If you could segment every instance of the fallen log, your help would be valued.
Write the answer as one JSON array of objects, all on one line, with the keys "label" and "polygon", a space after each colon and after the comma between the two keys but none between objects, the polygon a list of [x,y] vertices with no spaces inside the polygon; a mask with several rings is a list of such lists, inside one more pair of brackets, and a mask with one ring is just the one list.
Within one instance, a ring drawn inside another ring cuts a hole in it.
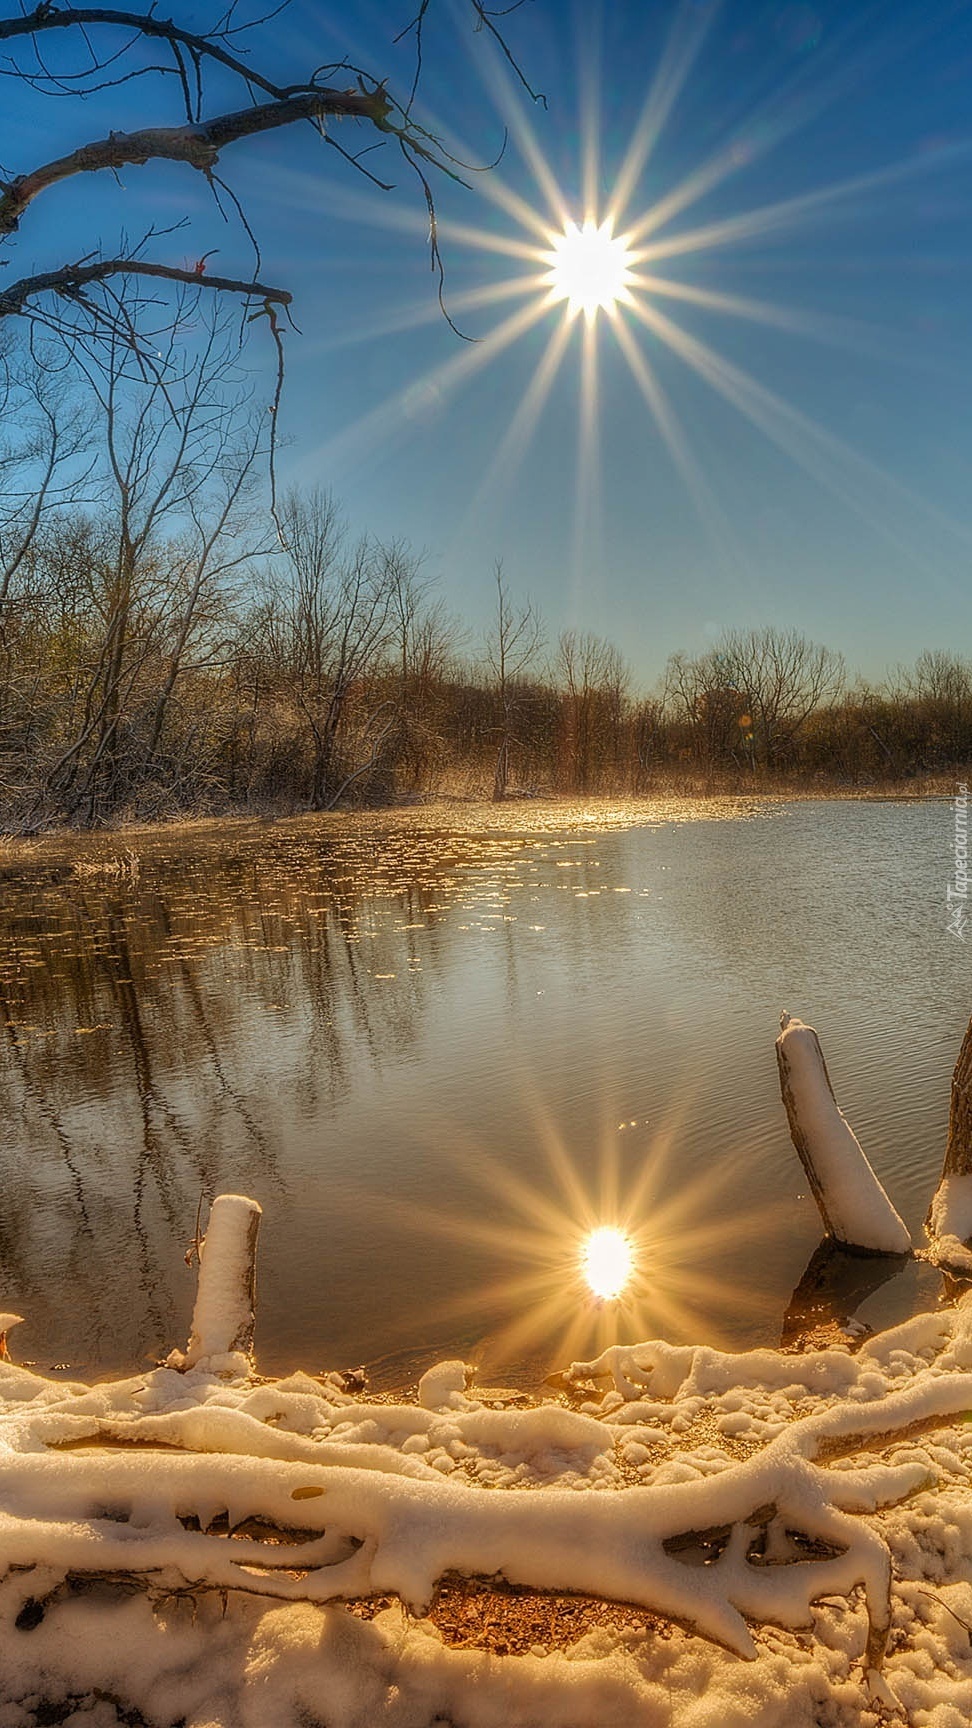
[{"label": "fallen log", "polygon": [[829,1236],[839,1243],[865,1252],[903,1256],[911,1253],[912,1245],[909,1232],[890,1201],[838,1105],[816,1031],[784,1012],[776,1048],[782,1096],[793,1141]]}]

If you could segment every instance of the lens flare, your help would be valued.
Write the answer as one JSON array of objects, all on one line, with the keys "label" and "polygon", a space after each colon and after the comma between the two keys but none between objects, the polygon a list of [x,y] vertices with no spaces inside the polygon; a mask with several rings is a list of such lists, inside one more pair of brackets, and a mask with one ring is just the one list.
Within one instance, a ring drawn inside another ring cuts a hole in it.
[{"label": "lens flare", "polygon": [[581,1260],[583,1274],[593,1294],[602,1299],[614,1299],[621,1295],[628,1283],[634,1268],[631,1242],[620,1229],[605,1226],[594,1230],[584,1243]]},{"label": "lens flare", "polygon": [[547,281],[553,300],[567,300],[570,317],[582,310],[590,323],[601,308],[611,314],[619,299],[626,298],[630,257],[625,239],[612,235],[610,223],[605,221],[599,227],[589,217],[580,228],[573,222],[567,223],[563,232],[555,237],[545,260],[551,265]]}]

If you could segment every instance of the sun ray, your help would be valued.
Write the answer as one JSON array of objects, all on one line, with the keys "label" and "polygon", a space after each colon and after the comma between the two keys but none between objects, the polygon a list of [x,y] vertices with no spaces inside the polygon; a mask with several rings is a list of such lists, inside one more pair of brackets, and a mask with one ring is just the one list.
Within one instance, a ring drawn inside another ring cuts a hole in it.
[{"label": "sun ray", "polygon": [[[894,530],[888,519],[888,506],[900,508],[902,498],[965,544],[972,544],[972,532],[943,514],[846,443],[685,330],[646,302],[633,302],[635,316],[662,338],[688,365],[810,475],[818,480],[898,550],[906,553],[930,573],[938,573],[934,564]],[[873,508],[848,482],[848,473],[885,494],[881,508]]]},{"label": "sun ray", "polygon": [[706,8],[681,0],[672,22],[664,49],[626,153],[614,182],[606,214],[613,227],[619,222],[689,75],[718,9],[716,4]]},{"label": "sun ray", "polygon": [[[426,299],[392,308],[382,319],[370,318],[357,324],[346,322],[333,334],[306,338],[303,354],[318,354],[341,351],[386,336],[441,323],[441,311],[437,300]],[[506,301],[546,291],[546,276],[513,277],[449,295],[448,306],[453,317],[461,318],[470,312],[497,306]]]},{"label": "sun ray", "polygon": [[594,216],[599,206],[602,68],[600,49],[600,33],[595,29],[593,16],[578,14],[583,41],[579,45],[580,89],[580,152],[582,209],[585,219]]},{"label": "sun ray", "polygon": [[538,264],[546,260],[550,231],[548,226],[538,224],[538,233],[544,245],[516,239],[506,235],[496,234],[473,225],[459,223],[449,218],[443,218],[438,224],[439,237],[443,243],[460,244],[475,250],[491,252]]},{"label": "sun ray", "polygon": [[[489,1192],[499,1194],[507,1203],[521,1207],[524,1216],[533,1220],[541,1230],[558,1236],[564,1228],[565,1219],[575,1218],[578,1228],[585,1228],[588,1216],[593,1216],[590,1197],[578,1180],[571,1198],[571,1205],[576,1204],[577,1211],[565,1210],[556,1200],[478,1147],[471,1172],[475,1180]],[[549,1142],[542,1142],[545,1151],[549,1158]]]},{"label": "sun ray", "polygon": [[637,346],[624,320],[617,320],[612,326],[612,330],[629,366],[632,376],[651,412],[671,457],[713,545],[714,550],[722,557],[727,547],[732,549],[734,561],[741,569],[744,565],[742,550],[729,518],[713,491],[692,451],[682,426],[647,357]]},{"label": "sun ray", "polygon": [[628,236],[632,265],[737,244],[797,223],[812,213],[924,174],[942,165],[943,159],[961,160],[972,152],[972,144],[965,142],[942,146],[892,164],[786,199],[778,201],[654,241],[645,247],[637,244],[682,207],[674,192],[631,226]]},{"label": "sun ray", "polygon": [[671,279],[631,271],[630,286],[654,298],[671,298],[715,312],[752,321],[856,353],[901,363],[915,363],[909,351],[902,352],[901,340],[890,332],[883,335],[861,321],[811,312],[807,309],[678,282]]},{"label": "sun ray", "polygon": [[[829,68],[825,73],[820,55],[796,69],[766,101],[754,108],[725,144],[648,210],[638,230],[645,235],[682,213],[732,175],[770,152],[787,137],[795,134],[854,88],[865,71],[871,78],[882,61],[902,50],[901,33],[889,34],[882,49],[859,17],[832,34],[825,56]],[[852,52],[854,37],[863,38]],[[920,37],[920,27],[913,34]]]},{"label": "sun ray", "polygon": [[[479,76],[496,106],[497,110],[526,164],[556,226],[562,228],[570,214],[566,201],[553,172],[542,151],[518,93],[514,90],[506,67],[488,42],[481,38],[479,46],[484,51],[472,57]],[[549,219],[543,226],[549,229]]]},{"label": "sun ray", "polygon": [[474,1289],[458,1293],[437,1306],[437,1318],[450,1319],[491,1312],[504,1324],[535,1324],[537,1312],[543,1308],[563,1311],[574,1268],[565,1254],[557,1268],[548,1267],[531,1273],[511,1273],[499,1275],[488,1284],[478,1283]]},{"label": "sun ray", "polygon": [[597,433],[598,411],[598,352],[595,327],[592,320],[585,319],[581,329],[580,393],[577,446],[577,477],[575,493],[575,522],[573,548],[573,589],[576,606],[591,568],[590,550],[597,543],[601,509],[601,448]]},{"label": "sun ray", "polygon": [[490,496],[500,488],[511,472],[519,463],[530,444],[565,355],[571,334],[569,321],[565,315],[554,327],[543,351],[525,387],[518,405],[487,470],[478,484],[465,511],[458,531],[460,537],[465,535],[476,516],[482,512]]},{"label": "sun ray", "polygon": [[[465,345],[438,366],[429,370],[414,382],[442,392],[458,385],[480,370],[545,316],[551,303],[545,294],[511,314],[474,345]],[[391,393],[349,425],[322,442],[306,459],[313,469],[342,457],[347,460],[355,452],[375,448],[389,439],[389,422],[396,404],[403,405],[409,391],[399,390]],[[407,423],[399,423],[399,436],[406,435]]]},{"label": "sun ray", "polygon": [[565,1142],[538,1098],[534,1098],[534,1125],[552,1177],[562,1198],[564,1215],[575,1220],[582,1229],[592,1228],[595,1221],[594,1207],[574,1162],[569,1156]]},{"label": "sun ray", "polygon": [[[549,231],[549,218],[539,211],[521,194],[513,189],[503,177],[497,167],[478,177],[477,191],[498,209],[518,222],[526,231],[535,233],[539,239],[544,239]],[[449,152],[461,163],[475,160],[475,152],[454,130],[441,128],[437,123],[436,130]],[[553,177],[544,160],[543,169],[553,183]],[[539,147],[534,138],[533,145],[543,162]]]},{"label": "sun ray", "polygon": [[255,156],[247,171],[253,187],[265,197],[272,199],[278,209],[305,213],[317,218],[330,216],[341,222],[419,236],[428,235],[428,217],[414,204],[379,197],[357,180],[343,181],[324,178],[318,168],[312,171],[265,161]]},{"label": "sun ray", "polygon": [[620,1207],[620,1153],[618,1137],[614,1130],[607,1127],[601,1137],[598,1162],[599,1176],[597,1199],[598,1211],[601,1219],[617,1219]]}]

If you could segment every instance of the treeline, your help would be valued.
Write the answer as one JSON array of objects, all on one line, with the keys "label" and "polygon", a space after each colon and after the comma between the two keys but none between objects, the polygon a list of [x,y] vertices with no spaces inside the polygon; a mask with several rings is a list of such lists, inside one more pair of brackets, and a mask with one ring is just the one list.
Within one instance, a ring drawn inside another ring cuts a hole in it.
[{"label": "treeline", "polygon": [[840,656],[793,633],[770,628],[727,635],[705,655],[671,657],[661,690],[639,697],[618,648],[591,633],[568,632],[547,644],[536,609],[512,597],[501,569],[496,570],[492,626],[475,645],[443,606],[408,547],[349,536],[330,497],[290,495],[280,509],[284,549],[253,560],[238,535],[126,540],[116,516],[53,512],[32,536],[0,594],[0,784],[6,831],[206,811],[328,808],[457,792],[499,798],[519,792],[644,794],[680,781],[697,787],[788,782],[860,786],[958,770],[972,760],[972,664],[956,654],[928,651],[881,687],[848,683]]}]

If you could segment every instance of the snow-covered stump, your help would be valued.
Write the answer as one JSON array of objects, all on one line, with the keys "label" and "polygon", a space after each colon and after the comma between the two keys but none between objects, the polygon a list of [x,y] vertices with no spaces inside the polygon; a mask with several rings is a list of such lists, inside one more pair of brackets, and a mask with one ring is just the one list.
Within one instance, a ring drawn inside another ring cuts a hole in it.
[{"label": "snow-covered stump", "polygon": [[245,1196],[224,1194],[213,1200],[206,1233],[199,1249],[199,1276],[189,1341],[185,1352],[173,1351],[166,1365],[184,1370],[201,1366],[219,1371],[246,1372],[251,1364],[255,1318],[255,1274],[257,1241],[262,1210],[258,1202]]},{"label": "snow-covered stump", "polygon": [[906,1255],[913,1249],[909,1232],[884,1191],[854,1133],[837,1104],[816,1030],[783,1012],[776,1048],[782,1096],[793,1140],[828,1234],[845,1246],[872,1253]]},{"label": "snow-covered stump", "polygon": [[944,1269],[967,1279],[972,1277],[972,1254],[968,1245],[972,1235],[972,1023],[970,1019],[952,1077],[947,1144],[941,1177],[926,1220],[926,1227],[931,1237],[930,1258]]}]

